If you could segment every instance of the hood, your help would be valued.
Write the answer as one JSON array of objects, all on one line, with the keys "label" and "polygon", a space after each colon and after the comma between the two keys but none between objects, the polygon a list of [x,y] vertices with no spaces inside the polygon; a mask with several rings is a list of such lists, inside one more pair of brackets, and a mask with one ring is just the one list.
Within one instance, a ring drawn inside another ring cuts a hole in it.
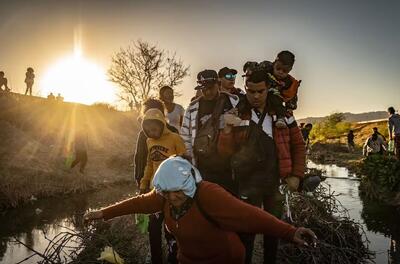
[{"label": "hood", "polygon": [[172,156],[162,162],[155,173],[153,180],[153,184],[156,191],[160,193],[164,191],[182,191],[188,196],[192,198],[194,197],[197,188],[197,184],[201,182],[202,178],[200,172],[187,160],[181,157],[177,156]]},{"label": "hood", "polygon": [[143,127],[143,123],[148,120],[156,120],[162,123],[163,125],[163,135],[170,133],[172,132],[167,128],[166,123],[165,117],[161,111],[157,109],[150,109],[146,111],[142,119],[142,129]]}]

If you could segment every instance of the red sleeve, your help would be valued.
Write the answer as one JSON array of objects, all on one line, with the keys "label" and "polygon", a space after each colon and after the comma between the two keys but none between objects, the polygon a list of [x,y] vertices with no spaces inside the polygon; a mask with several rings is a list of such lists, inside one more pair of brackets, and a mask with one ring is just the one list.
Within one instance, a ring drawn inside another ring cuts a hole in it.
[{"label": "red sleeve", "polygon": [[301,132],[298,126],[297,125],[293,127],[292,126],[289,130],[290,134],[290,146],[292,161],[292,175],[301,178],[305,177],[304,176],[306,164],[306,149],[303,137],[302,136]]},{"label": "red sleeve", "polygon": [[103,212],[103,216],[105,220],[124,215],[138,213],[150,214],[158,212],[163,209],[164,202],[164,198],[158,194],[154,190],[149,193],[133,197],[125,200],[114,205],[112,205],[101,210]]},{"label": "red sleeve", "polygon": [[261,233],[284,239],[288,241],[292,241],[296,228],[291,225],[284,222],[259,208],[255,207],[240,200],[235,197],[216,184],[205,182],[203,182],[199,190],[199,194],[198,198],[204,210],[211,218],[218,222],[221,228],[235,232],[256,233]]}]

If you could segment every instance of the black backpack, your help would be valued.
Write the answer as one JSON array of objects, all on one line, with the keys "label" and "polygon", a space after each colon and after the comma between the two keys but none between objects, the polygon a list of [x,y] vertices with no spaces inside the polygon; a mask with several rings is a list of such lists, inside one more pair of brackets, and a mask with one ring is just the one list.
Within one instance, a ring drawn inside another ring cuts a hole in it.
[{"label": "black backpack", "polygon": [[[247,132],[247,139],[246,141],[237,152],[232,155],[231,160],[231,166],[234,173],[236,177],[242,175],[248,175],[258,168],[264,163],[265,159],[265,151],[263,147],[260,143],[260,139],[264,132],[262,128],[262,125],[267,113],[266,109],[261,116],[258,123],[250,122]],[[240,180],[239,178],[235,180]]]},{"label": "black backpack", "polygon": [[226,96],[224,95],[218,97],[216,105],[213,112],[211,116],[200,129],[199,126],[199,120],[197,117],[197,130],[194,142],[193,148],[195,155],[205,157],[209,156],[216,153],[217,143],[219,132],[219,120],[221,115],[223,111],[226,100]]}]

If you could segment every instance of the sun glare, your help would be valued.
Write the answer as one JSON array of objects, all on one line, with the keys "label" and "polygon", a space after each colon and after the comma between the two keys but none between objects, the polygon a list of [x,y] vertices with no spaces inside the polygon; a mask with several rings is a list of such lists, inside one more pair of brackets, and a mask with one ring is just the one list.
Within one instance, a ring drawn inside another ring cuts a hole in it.
[{"label": "sun glare", "polygon": [[105,70],[98,65],[84,58],[80,49],[75,49],[73,54],[60,60],[51,66],[49,68],[43,77],[40,84],[42,96],[47,96],[51,91],[56,97],[59,92],[63,96],[65,101],[82,103],[87,104],[91,104],[95,102],[103,102],[112,103],[116,100],[115,91],[115,86],[111,82],[107,80],[107,76]]}]

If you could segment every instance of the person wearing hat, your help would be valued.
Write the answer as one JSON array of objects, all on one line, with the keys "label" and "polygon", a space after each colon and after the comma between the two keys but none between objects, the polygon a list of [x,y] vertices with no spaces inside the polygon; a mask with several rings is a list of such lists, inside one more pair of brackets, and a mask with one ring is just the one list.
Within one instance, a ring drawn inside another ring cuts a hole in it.
[{"label": "person wearing hat", "polygon": [[222,91],[237,95],[238,96],[244,95],[243,91],[239,88],[235,88],[235,83],[237,72],[237,70],[228,68],[229,67],[224,67],[219,70],[218,75],[219,79],[221,83],[220,89]]},{"label": "person wearing hat", "polygon": [[[246,96],[239,101],[237,117],[242,120],[240,128],[231,122],[236,120],[226,118],[227,122],[223,132],[219,134],[218,145],[218,152],[222,156],[230,158],[232,170],[236,180],[238,189],[237,196],[245,202],[261,208],[271,213],[278,211],[280,206],[276,199],[280,184],[286,184],[290,191],[298,191],[300,180],[304,178],[305,164],[305,144],[294,117],[286,118],[285,122],[289,125],[286,129],[277,129],[273,124],[273,118],[268,103],[269,90],[272,85],[266,70],[262,68],[256,68],[246,72],[245,84]],[[264,263],[276,263],[278,242],[275,237],[264,235]],[[246,250],[246,264],[251,263],[254,243],[254,234],[241,234],[241,238]]]},{"label": "person wearing hat", "polygon": [[165,216],[165,223],[168,230],[177,238],[178,248],[178,263],[244,263],[245,257],[244,247],[236,232],[260,233],[266,234],[295,243],[300,246],[307,246],[310,241],[315,247],[316,239],[315,233],[309,229],[302,227],[297,228],[282,221],[261,209],[245,203],[236,198],[216,184],[202,180],[201,173],[186,159],[174,156],[167,159],[161,163],[153,179],[154,190],[149,193],[130,198],[114,205],[95,211],[89,212],[84,215],[84,220],[88,222],[98,219],[108,220],[123,215],[138,213],[149,214],[162,211]]},{"label": "person wearing hat", "polygon": [[217,129],[223,129],[223,115],[235,107],[239,101],[238,96],[219,90],[220,82],[217,72],[213,70],[204,70],[198,73],[196,90],[201,90],[202,96],[192,101],[189,105],[185,113],[182,126],[180,133],[185,143],[187,155],[191,157],[193,162],[199,169],[206,180],[219,184],[228,190],[234,193],[235,189],[234,182],[232,178],[232,173],[229,160],[221,158],[216,152],[211,155],[202,155],[196,152],[195,142],[197,137],[208,125],[214,112],[218,108],[222,108],[220,113],[215,113],[213,119],[218,120]]}]

